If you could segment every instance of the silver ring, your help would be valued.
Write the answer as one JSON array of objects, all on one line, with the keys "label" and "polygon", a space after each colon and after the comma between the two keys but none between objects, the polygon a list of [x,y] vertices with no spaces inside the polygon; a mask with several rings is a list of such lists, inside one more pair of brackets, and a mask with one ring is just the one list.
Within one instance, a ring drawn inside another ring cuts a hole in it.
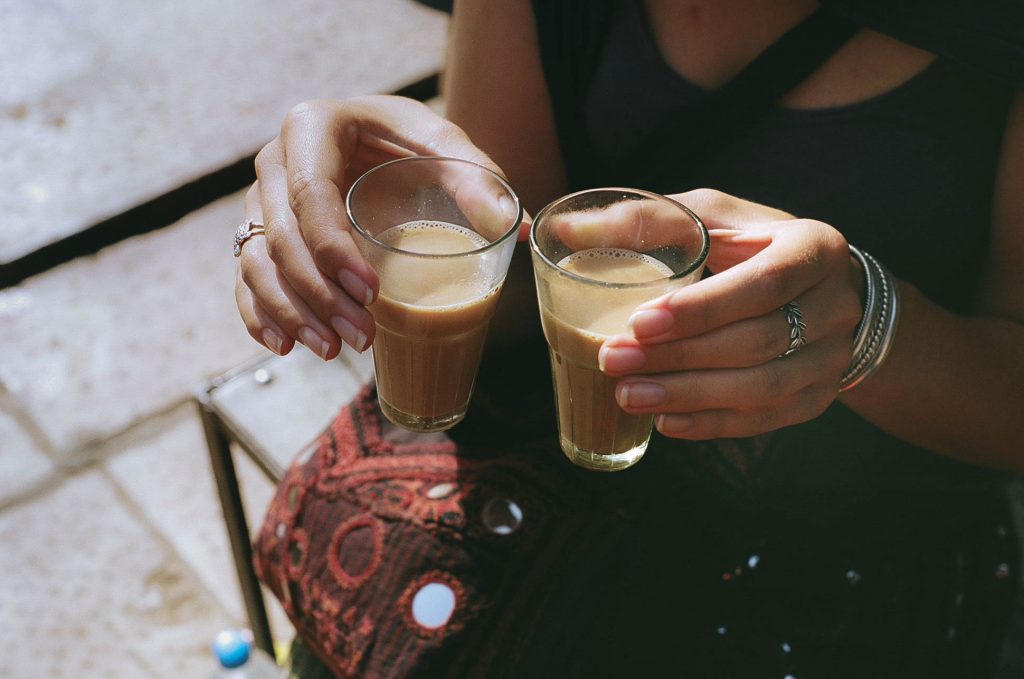
[{"label": "silver ring", "polygon": [[251,237],[265,233],[264,225],[254,221],[253,219],[247,219],[238,226],[234,235],[234,257],[240,257],[243,244]]},{"label": "silver ring", "polygon": [[806,329],[806,325],[799,307],[795,301],[791,301],[780,308],[785,314],[790,327],[790,340],[788,348],[780,357],[785,357],[801,349],[807,342],[805,334]]}]

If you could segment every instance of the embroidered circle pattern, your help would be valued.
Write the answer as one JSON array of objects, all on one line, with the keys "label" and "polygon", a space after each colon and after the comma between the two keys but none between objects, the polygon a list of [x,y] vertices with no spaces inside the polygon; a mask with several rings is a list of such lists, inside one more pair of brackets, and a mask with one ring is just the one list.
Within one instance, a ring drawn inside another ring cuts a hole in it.
[{"label": "embroidered circle pattern", "polygon": [[411,582],[398,600],[399,609],[407,626],[422,637],[440,637],[458,630],[462,626],[457,614],[465,607],[465,589],[460,581],[452,575],[443,571],[435,570],[421,575]]},{"label": "embroidered circle pattern", "polygon": [[[317,440],[315,453],[295,462],[278,488],[253,553],[259,575],[274,590],[300,635],[338,677],[405,676],[443,656],[443,663],[453,663],[450,676],[494,676],[496,668],[520,652],[521,630],[501,624],[490,635],[491,615],[536,625],[542,610],[534,602],[548,598],[545,579],[530,579],[528,589],[510,584],[535,567],[546,573],[564,563],[566,551],[579,552],[595,537],[590,518],[577,529],[544,517],[574,517],[565,508],[584,506],[574,486],[554,482],[564,470],[555,455],[548,464],[529,452],[484,451],[461,455],[453,440],[412,438],[383,424],[373,388],[368,386],[337,417]],[[495,650],[481,655],[471,638],[484,633]]]},{"label": "embroidered circle pattern", "polygon": [[383,536],[383,527],[375,517],[369,514],[360,514],[341,523],[334,532],[327,555],[330,570],[339,585],[344,589],[354,589],[359,587],[371,577],[381,564]]},{"label": "embroidered circle pattern", "polygon": [[291,579],[296,580],[300,578],[306,567],[309,544],[309,537],[306,531],[301,528],[296,528],[293,532],[287,546],[285,569]]}]

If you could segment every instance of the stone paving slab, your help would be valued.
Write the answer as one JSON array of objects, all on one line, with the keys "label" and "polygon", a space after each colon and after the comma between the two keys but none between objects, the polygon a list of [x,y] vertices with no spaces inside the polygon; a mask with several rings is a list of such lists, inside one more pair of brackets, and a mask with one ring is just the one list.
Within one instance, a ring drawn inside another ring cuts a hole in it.
[{"label": "stone paving slab", "polygon": [[0,514],[0,603],[0,629],[4,630],[0,656],[0,677],[87,677],[176,679],[208,676],[211,668],[210,643],[218,629],[240,623],[220,608],[181,562],[120,498],[116,487],[96,470],[71,478],[52,492]]},{"label": "stone paving slab", "polygon": [[0,398],[0,507],[12,499],[29,492],[40,484],[53,470],[53,465],[34,443],[29,436],[9,413],[4,412]]},{"label": "stone paving slab", "polygon": [[[200,421],[191,404],[184,404],[170,413],[147,423],[146,434],[139,441],[120,440],[113,445],[105,464],[115,481],[140,509],[146,518],[189,566],[218,601],[235,618],[243,620],[246,616]],[[254,465],[238,463],[237,467],[251,528],[257,531],[273,492],[273,485]],[[281,608],[275,606],[271,609],[275,638],[287,640],[295,634]]]},{"label": "stone paving slab", "polygon": [[271,355],[248,336],[236,310],[233,295],[235,261],[231,255],[230,237],[243,210],[240,193],[214,203],[166,229],[125,241],[90,257],[78,259],[0,293],[0,380],[45,434],[62,462],[74,463],[91,455],[89,448],[139,420],[185,399],[203,380],[259,355]]},{"label": "stone paving slab", "polygon": [[0,233],[0,265],[255,152],[276,133],[286,112],[299,101],[391,91],[440,69],[447,17],[408,0],[220,0],[214,3],[174,0],[41,0],[37,2],[0,1],[0,194],[4,225]]}]

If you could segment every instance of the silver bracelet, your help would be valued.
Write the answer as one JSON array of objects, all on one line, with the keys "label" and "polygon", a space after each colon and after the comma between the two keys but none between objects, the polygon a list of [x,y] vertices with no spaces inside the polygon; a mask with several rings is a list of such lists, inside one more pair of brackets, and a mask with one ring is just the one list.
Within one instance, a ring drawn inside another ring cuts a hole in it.
[{"label": "silver bracelet", "polygon": [[839,391],[845,392],[862,383],[876,372],[887,357],[893,344],[899,319],[899,290],[888,271],[871,255],[850,246],[850,251],[864,266],[868,290],[864,314],[858,327],[854,350],[850,366],[841,379]]},{"label": "silver bracelet", "polygon": [[[875,353],[872,358],[864,368],[857,383],[865,381],[877,371],[887,357],[894,341],[899,320],[900,306],[900,297],[898,287],[888,271],[871,255],[866,254],[886,281],[888,288],[888,301],[884,318],[880,319],[879,323],[883,326],[884,330]],[[852,383],[849,388],[856,386]]]},{"label": "silver bracelet", "polygon": [[860,352],[855,352],[849,369],[844,377],[845,382],[850,382],[857,379],[870,363],[880,345],[884,331],[884,324],[880,321],[887,316],[889,301],[889,284],[876,265],[877,261],[871,258],[869,262],[869,269],[880,291],[877,304],[871,311],[867,342]]},{"label": "silver bracelet", "polygon": [[855,332],[855,338],[853,356],[858,356],[864,351],[872,324],[872,317],[877,311],[877,297],[875,281],[871,266],[860,250],[851,245],[849,247],[850,253],[860,262],[865,278],[865,304],[863,314]]}]

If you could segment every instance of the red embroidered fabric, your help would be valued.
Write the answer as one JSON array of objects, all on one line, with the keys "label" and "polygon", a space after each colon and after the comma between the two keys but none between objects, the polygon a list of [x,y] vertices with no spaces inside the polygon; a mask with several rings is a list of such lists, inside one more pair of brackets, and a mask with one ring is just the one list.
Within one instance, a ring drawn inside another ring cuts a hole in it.
[{"label": "red embroidered fabric", "polygon": [[[338,677],[493,677],[520,663],[528,637],[542,625],[545,609],[556,596],[563,603],[597,555],[621,530],[620,513],[585,489],[588,473],[569,466],[553,442],[502,449],[461,449],[444,434],[411,435],[382,419],[374,389],[369,385],[292,465],[279,486],[254,546],[257,575],[277,596],[305,642]],[[440,625],[417,619],[416,595],[430,584],[441,584],[454,600]],[[511,499],[521,521],[490,528],[485,507]]]}]

